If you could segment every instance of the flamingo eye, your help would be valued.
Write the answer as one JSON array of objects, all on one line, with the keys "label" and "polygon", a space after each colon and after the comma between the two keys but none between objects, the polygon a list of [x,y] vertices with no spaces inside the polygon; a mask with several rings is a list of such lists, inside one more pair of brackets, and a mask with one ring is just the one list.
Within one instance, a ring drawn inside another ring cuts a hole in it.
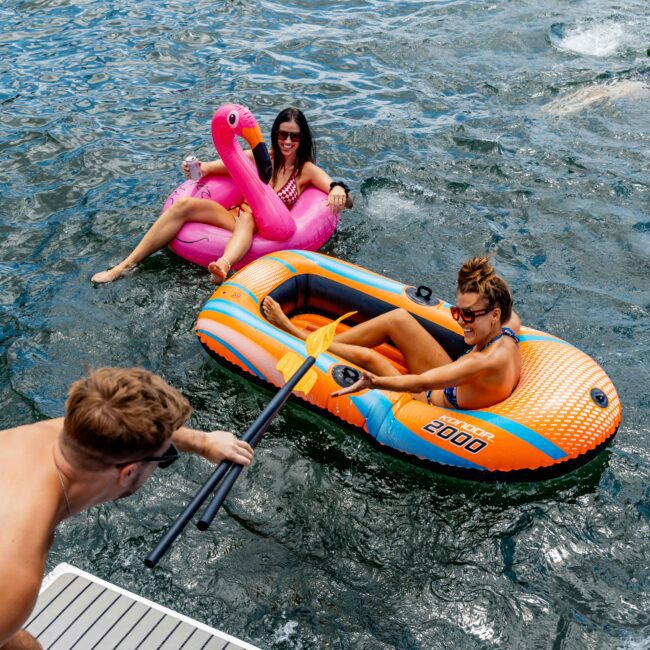
[{"label": "flamingo eye", "polygon": [[227,120],[229,125],[233,128],[237,126],[239,119],[239,113],[236,111],[231,111],[228,115]]}]

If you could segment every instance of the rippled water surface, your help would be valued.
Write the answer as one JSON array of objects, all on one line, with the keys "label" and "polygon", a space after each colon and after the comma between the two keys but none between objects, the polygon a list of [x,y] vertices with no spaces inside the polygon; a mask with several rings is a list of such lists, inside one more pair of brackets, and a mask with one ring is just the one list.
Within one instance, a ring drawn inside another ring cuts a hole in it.
[{"label": "rippled water surface", "polygon": [[224,101],[242,102],[254,111],[267,134],[277,110],[294,103],[306,112],[318,140],[320,165],[351,184],[358,201],[324,251],[409,283],[424,282],[448,299],[462,259],[489,250],[516,293],[517,309],[527,323],[560,336],[589,353],[609,372],[623,400],[623,422],[613,445],[592,463],[564,478],[540,484],[482,485],[446,478],[385,455],[360,436],[290,403],[264,440],[210,533],[190,528],[153,573],[141,560],[209,471],[207,462],[187,457],[128,500],[94,509],[62,525],[48,565],[66,561],[265,648],[646,648],[650,646],[649,598],[650,330],[650,112],[648,108],[650,13],[646,0],[559,2],[452,0],[241,1],[6,0],[0,4],[0,230],[0,293],[2,426],[61,415],[68,384],[82,374],[84,365],[142,365],[162,374],[192,400],[194,426],[242,431],[272,394],[211,362],[202,352],[191,327],[211,289],[205,272],[163,251],[148,260],[132,275],[109,286],[92,287],[89,276],[124,257],[157,214],[167,195],[181,180],[179,162],[190,151],[205,159],[214,155],[208,125],[213,110]]}]

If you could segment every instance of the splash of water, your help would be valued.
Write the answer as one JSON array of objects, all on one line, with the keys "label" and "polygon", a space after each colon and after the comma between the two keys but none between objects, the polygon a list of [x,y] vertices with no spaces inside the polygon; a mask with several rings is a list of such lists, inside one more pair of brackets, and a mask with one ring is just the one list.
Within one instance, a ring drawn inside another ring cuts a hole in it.
[{"label": "splash of water", "polygon": [[583,88],[551,102],[543,108],[543,112],[559,116],[575,113],[593,105],[623,99],[643,99],[650,98],[650,87],[641,81],[629,80],[622,80],[608,84],[599,84]]},{"label": "splash of water", "polygon": [[551,41],[558,49],[584,55],[599,57],[605,57],[612,56],[624,47],[630,44],[631,35],[624,24],[610,21],[602,23],[591,23],[587,25],[579,25],[568,27],[561,23],[551,26]]}]

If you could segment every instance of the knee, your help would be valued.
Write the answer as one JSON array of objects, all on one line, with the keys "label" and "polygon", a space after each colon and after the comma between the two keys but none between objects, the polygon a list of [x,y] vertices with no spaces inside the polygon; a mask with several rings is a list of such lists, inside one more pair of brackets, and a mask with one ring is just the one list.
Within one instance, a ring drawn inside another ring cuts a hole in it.
[{"label": "knee", "polygon": [[363,347],[359,347],[357,351],[357,358],[354,363],[374,373],[377,367],[377,363],[383,358],[379,353],[372,349]]},{"label": "knee", "polygon": [[174,202],[173,206],[168,212],[169,217],[181,220],[185,220],[192,211],[193,209],[194,199],[190,197],[182,197]]},{"label": "knee", "polygon": [[390,312],[392,320],[399,325],[402,326],[406,325],[415,321],[415,319],[409,311],[403,308],[399,308]]}]

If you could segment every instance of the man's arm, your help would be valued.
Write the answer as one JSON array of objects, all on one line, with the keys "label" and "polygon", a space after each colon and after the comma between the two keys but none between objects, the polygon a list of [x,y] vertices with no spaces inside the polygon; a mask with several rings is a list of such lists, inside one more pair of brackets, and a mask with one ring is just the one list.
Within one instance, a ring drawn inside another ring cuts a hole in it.
[{"label": "man's arm", "polygon": [[21,629],[33,609],[37,599],[41,580],[41,573],[35,573],[23,568],[10,567],[6,565],[0,568],[0,582],[3,586],[0,592],[0,650],[30,650],[43,647],[29,633]]},{"label": "man's arm", "polygon": [[253,450],[249,444],[240,440],[230,432],[222,431],[205,432],[191,429],[187,427],[181,427],[172,435],[172,441],[180,451],[194,453],[203,457],[212,462],[217,463],[223,460],[230,460],[242,465],[248,465],[253,459]]}]

